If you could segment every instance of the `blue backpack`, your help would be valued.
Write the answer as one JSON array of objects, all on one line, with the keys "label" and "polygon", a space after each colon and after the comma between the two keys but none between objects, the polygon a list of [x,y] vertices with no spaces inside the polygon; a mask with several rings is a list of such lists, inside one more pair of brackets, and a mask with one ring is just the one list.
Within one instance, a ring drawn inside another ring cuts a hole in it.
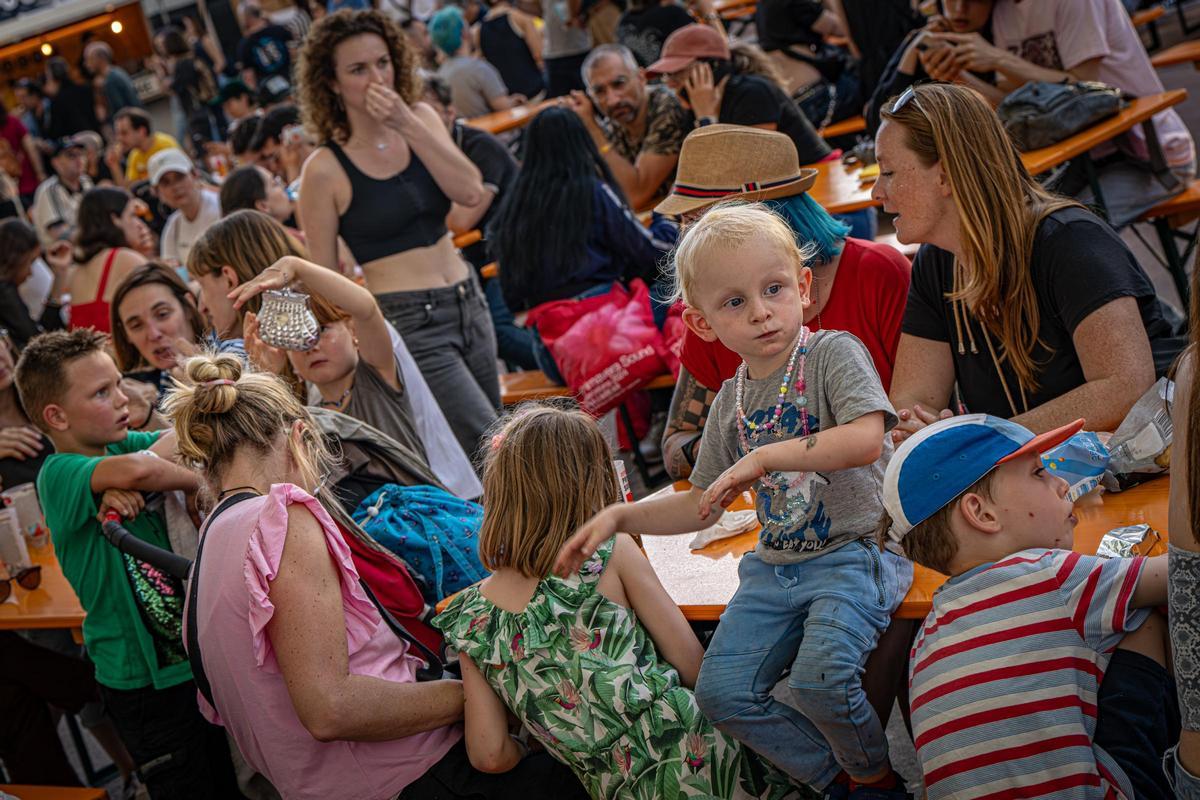
[{"label": "blue backpack", "polygon": [[441,489],[426,485],[406,486],[388,484],[365,498],[353,513],[353,519],[379,543],[404,560],[426,579],[421,591],[430,605],[487,577],[488,573],[481,564],[478,553],[478,533],[483,517],[482,506],[462,500]]}]

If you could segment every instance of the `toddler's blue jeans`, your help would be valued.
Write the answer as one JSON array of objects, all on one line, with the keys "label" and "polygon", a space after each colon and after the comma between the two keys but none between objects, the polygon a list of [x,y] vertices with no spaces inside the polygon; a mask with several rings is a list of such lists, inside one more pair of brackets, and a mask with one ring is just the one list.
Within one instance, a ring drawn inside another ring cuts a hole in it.
[{"label": "toddler's blue jeans", "polygon": [[[844,769],[853,776],[865,777],[880,771],[887,763],[887,742],[881,725],[862,688],[863,665],[912,582],[912,562],[861,539],[797,564],[770,565],[751,552],[739,562],[739,588],[724,612],[704,658],[695,693],[701,708],[716,726],[765,757],[789,775],[820,792]],[[790,706],[772,698],[772,689],[789,668]]]}]

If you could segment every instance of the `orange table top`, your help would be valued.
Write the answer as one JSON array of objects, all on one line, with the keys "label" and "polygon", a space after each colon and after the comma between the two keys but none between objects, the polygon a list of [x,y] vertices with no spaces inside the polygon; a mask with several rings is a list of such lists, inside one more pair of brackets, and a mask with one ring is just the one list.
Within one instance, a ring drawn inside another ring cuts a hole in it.
[{"label": "orange table top", "polygon": [[865,118],[860,115],[855,117],[848,118],[839,122],[834,123],[818,131],[823,137],[828,138],[861,132],[865,131],[867,126]]},{"label": "orange table top", "polygon": [[547,100],[537,104],[530,104],[500,111],[466,120],[466,124],[496,134],[508,131],[525,125],[541,111],[555,104],[557,100]]},{"label": "orange table top", "polygon": [[1037,175],[1080,155],[1124,133],[1158,113],[1182,102],[1187,98],[1187,90],[1178,89],[1135,99],[1116,115],[1099,123],[1056,144],[1022,154],[1022,160],[1030,174]]},{"label": "orange table top", "polygon": [[13,785],[0,785],[0,790],[21,800],[107,800],[108,794],[104,789],[94,788],[76,788],[45,786]]},{"label": "orange table top", "polygon": [[[567,396],[572,393],[568,387],[553,384],[542,371],[521,371],[507,373],[500,375],[502,401],[504,405],[513,405],[525,401]],[[652,380],[645,388],[649,390],[672,388],[676,385],[673,375],[665,374]]]},{"label": "orange table top", "polygon": [[[713,543],[698,551],[688,550],[691,535],[641,537],[644,550],[665,588],[690,621],[716,621],[738,586],[737,563],[743,554],[754,549],[760,529],[757,525],[751,531]],[[1094,554],[1104,533],[1118,526],[1145,523],[1166,536],[1169,479],[1163,477],[1118,494],[1086,497],[1077,507],[1078,524],[1075,533],[1075,551]],[[943,575],[916,564],[913,585],[895,614],[900,618],[922,619],[929,613],[933,594],[947,578]],[[689,488],[690,484],[680,481],[655,493],[652,497]],[[753,508],[743,497],[730,506],[732,511]]]},{"label": "orange table top", "polygon": [[37,590],[29,591],[14,585],[13,596],[17,602],[0,603],[0,629],[73,629],[78,640],[85,614],[72,588],[65,577],[55,555],[52,544],[29,550],[33,562],[42,566],[42,582]]},{"label": "orange table top", "polygon": [[1161,68],[1178,64],[1191,62],[1200,70],[1200,40],[1189,40],[1178,44],[1151,56],[1151,63],[1156,68]]},{"label": "orange table top", "polygon": [[831,214],[844,214],[878,205],[871,197],[872,183],[864,184],[860,179],[861,167],[848,167],[835,160],[806,165],[806,168],[816,169],[818,173],[816,181],[807,193]]}]

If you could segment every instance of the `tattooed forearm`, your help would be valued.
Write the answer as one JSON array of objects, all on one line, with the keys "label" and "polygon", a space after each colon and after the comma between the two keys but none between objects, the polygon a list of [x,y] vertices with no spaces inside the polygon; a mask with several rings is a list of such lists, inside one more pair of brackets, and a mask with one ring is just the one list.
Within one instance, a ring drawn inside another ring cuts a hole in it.
[{"label": "tattooed forearm", "polygon": [[812,449],[816,446],[817,440],[817,434],[812,434],[805,438],[806,443],[805,450],[807,451]]},{"label": "tattooed forearm", "polygon": [[698,382],[682,367],[672,399],[662,443],[665,469],[672,478],[677,480],[689,477],[698,449],[700,436],[716,394]]}]

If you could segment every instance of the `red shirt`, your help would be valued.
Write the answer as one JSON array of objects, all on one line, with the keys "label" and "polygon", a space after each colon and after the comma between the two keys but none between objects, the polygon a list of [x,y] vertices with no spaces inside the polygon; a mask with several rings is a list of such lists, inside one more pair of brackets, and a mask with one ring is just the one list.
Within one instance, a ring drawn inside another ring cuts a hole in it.
[{"label": "red shirt", "polygon": [[[901,326],[910,283],[911,265],[907,258],[890,245],[847,237],[830,296],[820,315],[820,325],[816,317],[807,324],[811,330],[828,329],[848,331],[861,340],[871,354],[885,391],[889,390]],[[714,391],[719,390],[723,381],[733,376],[742,359],[718,341],[706,342],[687,330],[681,352],[682,365],[698,382]]]}]

